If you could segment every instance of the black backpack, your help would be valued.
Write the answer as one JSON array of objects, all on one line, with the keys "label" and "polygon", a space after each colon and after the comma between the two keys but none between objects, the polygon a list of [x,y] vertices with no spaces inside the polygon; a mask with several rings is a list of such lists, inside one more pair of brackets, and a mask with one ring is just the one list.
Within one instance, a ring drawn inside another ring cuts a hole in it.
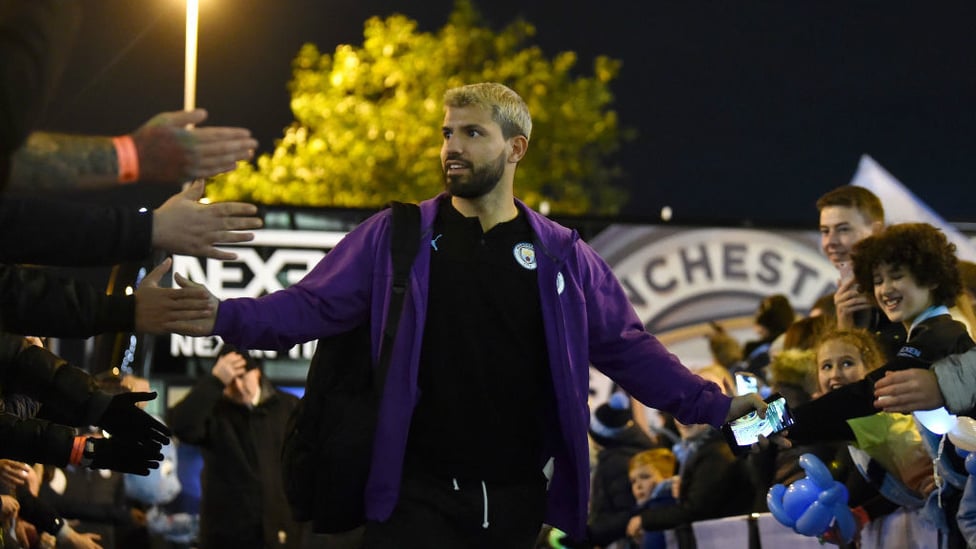
[{"label": "black backpack", "polygon": [[314,532],[337,533],[353,529],[365,523],[364,491],[369,472],[379,403],[406,292],[409,272],[419,246],[420,218],[418,205],[393,202],[391,250],[394,271],[391,300],[382,342],[380,361],[376,368],[372,367],[369,321],[348,332],[319,340],[308,371],[305,394],[289,418],[282,453],[282,471],[284,488],[294,519],[301,522],[312,521]]}]

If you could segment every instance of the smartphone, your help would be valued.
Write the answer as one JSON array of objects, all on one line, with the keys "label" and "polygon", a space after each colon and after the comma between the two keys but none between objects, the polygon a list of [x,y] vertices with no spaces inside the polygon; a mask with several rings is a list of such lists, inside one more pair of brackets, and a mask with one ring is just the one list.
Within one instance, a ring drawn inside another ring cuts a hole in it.
[{"label": "smartphone", "polygon": [[736,372],[734,378],[735,376],[736,389],[737,395],[741,395],[759,392],[759,380],[756,375],[746,372]]},{"label": "smartphone", "polygon": [[844,262],[837,263],[837,268],[839,272],[841,282],[845,282],[849,280],[854,276],[852,263],[849,261]]},{"label": "smartphone", "polygon": [[778,394],[774,394],[766,399],[768,406],[765,418],[761,418],[757,411],[753,410],[742,416],[723,425],[721,429],[727,442],[737,456],[746,453],[753,444],[757,443],[760,435],[768,437],[787,429],[794,421],[787,404],[786,398]]}]

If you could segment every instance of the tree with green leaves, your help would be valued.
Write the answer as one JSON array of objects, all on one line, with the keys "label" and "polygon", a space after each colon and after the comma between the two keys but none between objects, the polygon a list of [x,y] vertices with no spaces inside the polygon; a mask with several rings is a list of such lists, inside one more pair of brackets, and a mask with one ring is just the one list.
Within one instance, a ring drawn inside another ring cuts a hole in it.
[{"label": "tree with green leaves", "polygon": [[458,0],[447,24],[435,34],[418,32],[416,22],[400,15],[366,21],[363,46],[339,45],[332,55],[321,53],[312,43],[303,46],[293,63],[294,75],[289,85],[295,121],[276,144],[275,153],[261,155],[254,165],[243,161],[236,170],[218,177],[207,188],[212,200],[245,200],[268,204],[352,207],[379,207],[391,200],[422,200],[442,190],[443,175],[439,163],[443,93],[449,88],[482,81],[502,82],[520,93],[528,104],[534,123],[529,153],[519,166],[515,193],[535,209],[546,201],[554,214],[614,214],[627,196],[615,183],[621,171],[613,159],[626,132],[620,128],[615,111],[609,109],[614,98],[608,86],[618,73],[621,62],[600,56],[594,62],[593,77],[573,75],[577,59],[573,52],[560,52],[550,61],[538,47],[526,45],[536,29],[520,19],[498,32],[488,29],[469,0]]}]

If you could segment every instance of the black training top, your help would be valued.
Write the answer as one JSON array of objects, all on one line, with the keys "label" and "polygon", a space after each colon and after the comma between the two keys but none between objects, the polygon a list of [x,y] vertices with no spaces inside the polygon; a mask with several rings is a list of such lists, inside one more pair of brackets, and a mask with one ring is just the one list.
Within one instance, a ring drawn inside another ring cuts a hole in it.
[{"label": "black training top", "polygon": [[413,471],[463,479],[510,482],[537,478],[542,467],[543,426],[556,424],[545,420],[555,414],[540,303],[532,230],[522,214],[483,233],[478,218],[464,218],[446,198],[440,204],[431,239],[431,270],[427,315],[419,372],[420,400],[414,412],[408,442],[406,462],[407,474]]}]

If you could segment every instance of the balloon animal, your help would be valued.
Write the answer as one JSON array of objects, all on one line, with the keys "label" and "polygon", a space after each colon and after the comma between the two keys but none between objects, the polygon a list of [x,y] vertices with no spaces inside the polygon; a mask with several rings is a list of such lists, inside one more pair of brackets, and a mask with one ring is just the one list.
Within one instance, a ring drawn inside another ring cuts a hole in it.
[{"label": "balloon animal", "polygon": [[824,534],[834,523],[837,527],[840,535],[847,543],[852,540],[856,530],[855,520],[848,504],[848,493],[846,487],[833,479],[826,465],[812,454],[806,453],[799,458],[799,463],[808,476],[794,482],[788,488],[779,483],[771,487],[767,495],[767,504],[773,516],[784,525],[803,535],[810,536],[818,536]]}]

